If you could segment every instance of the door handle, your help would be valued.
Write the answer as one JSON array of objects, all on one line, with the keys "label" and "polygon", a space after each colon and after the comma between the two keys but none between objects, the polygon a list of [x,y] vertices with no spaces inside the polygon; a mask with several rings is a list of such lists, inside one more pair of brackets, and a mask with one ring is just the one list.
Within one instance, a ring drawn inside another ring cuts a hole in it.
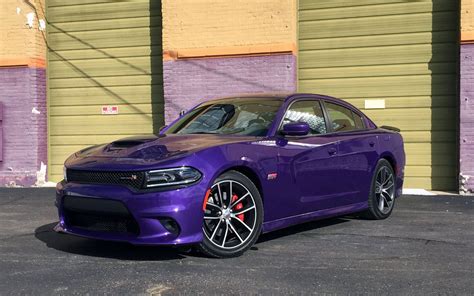
[{"label": "door handle", "polygon": [[369,142],[370,147],[374,147],[375,146],[375,142],[371,141],[372,142]]},{"label": "door handle", "polygon": [[328,151],[329,155],[335,155],[337,153],[337,149],[335,148],[329,148]]}]

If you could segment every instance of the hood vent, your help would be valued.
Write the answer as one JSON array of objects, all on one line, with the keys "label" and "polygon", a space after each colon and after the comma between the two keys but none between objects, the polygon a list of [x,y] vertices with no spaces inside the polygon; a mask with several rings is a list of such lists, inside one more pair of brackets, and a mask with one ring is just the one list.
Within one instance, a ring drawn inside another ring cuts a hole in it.
[{"label": "hood vent", "polygon": [[131,137],[125,138],[115,141],[108,145],[108,149],[112,150],[123,149],[131,148],[137,146],[154,141],[158,138],[155,136],[145,136],[143,137]]},{"label": "hood vent", "polygon": [[133,147],[146,143],[147,141],[128,140],[121,140],[113,142],[110,144],[110,148],[115,149],[113,148],[120,149],[129,148]]}]

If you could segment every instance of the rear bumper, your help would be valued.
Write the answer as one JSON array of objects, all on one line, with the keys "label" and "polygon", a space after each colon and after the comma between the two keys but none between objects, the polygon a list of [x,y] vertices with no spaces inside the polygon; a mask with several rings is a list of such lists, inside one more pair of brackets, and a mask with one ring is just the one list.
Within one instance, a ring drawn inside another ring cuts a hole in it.
[{"label": "rear bumper", "polygon": [[[58,209],[59,222],[54,231],[63,232],[84,237],[104,240],[123,241],[138,245],[182,245],[198,243],[202,241],[202,225],[203,217],[202,204],[207,187],[201,182],[192,186],[180,189],[158,192],[135,193],[125,187],[109,185],[102,185],[63,183],[58,184],[56,192],[56,205]],[[95,223],[96,219],[79,225],[76,218],[71,218],[71,208],[74,213],[83,214],[90,217],[91,215],[98,219],[105,218],[99,223]],[[179,227],[179,232],[168,231],[163,221],[175,221]],[[121,219],[126,219],[126,228],[122,224],[115,222]],[[65,203],[66,199],[76,201],[73,205]],[[136,222],[137,229],[127,227]],[[116,229],[111,230],[110,225],[115,225],[120,231]],[[123,205],[123,209],[117,209],[117,205]],[[83,227],[86,224],[94,227]]]}]

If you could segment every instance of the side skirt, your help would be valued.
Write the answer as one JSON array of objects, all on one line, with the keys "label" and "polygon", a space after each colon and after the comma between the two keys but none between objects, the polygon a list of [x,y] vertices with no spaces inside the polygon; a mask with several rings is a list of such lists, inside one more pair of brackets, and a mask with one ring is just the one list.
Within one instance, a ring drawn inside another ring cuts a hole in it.
[{"label": "side skirt", "polygon": [[263,223],[263,233],[265,233],[284,228],[294,225],[316,220],[334,217],[354,213],[359,212],[364,210],[368,208],[368,202],[361,202],[353,204],[335,208],[326,209],[294,216],[289,217]]}]

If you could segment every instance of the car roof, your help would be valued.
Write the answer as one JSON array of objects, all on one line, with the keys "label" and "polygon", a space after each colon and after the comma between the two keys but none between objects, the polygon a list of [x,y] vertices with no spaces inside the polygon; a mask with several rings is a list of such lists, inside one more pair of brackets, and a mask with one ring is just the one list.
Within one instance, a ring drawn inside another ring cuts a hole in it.
[{"label": "car roof", "polygon": [[206,103],[238,98],[244,99],[255,100],[261,99],[276,100],[281,100],[286,101],[296,99],[305,98],[322,99],[339,103],[346,105],[353,108],[355,107],[344,100],[329,96],[320,94],[304,93],[296,93],[298,92],[290,93],[286,93],[257,93],[256,94],[246,93],[223,97],[206,101]]},{"label": "car roof", "polygon": [[206,103],[210,102],[214,102],[231,99],[237,99],[235,98],[241,99],[258,100],[258,99],[279,100],[284,100],[289,96],[292,94],[274,93],[265,93],[249,94],[245,93],[247,94],[237,94],[235,95],[222,97],[206,101]]}]

